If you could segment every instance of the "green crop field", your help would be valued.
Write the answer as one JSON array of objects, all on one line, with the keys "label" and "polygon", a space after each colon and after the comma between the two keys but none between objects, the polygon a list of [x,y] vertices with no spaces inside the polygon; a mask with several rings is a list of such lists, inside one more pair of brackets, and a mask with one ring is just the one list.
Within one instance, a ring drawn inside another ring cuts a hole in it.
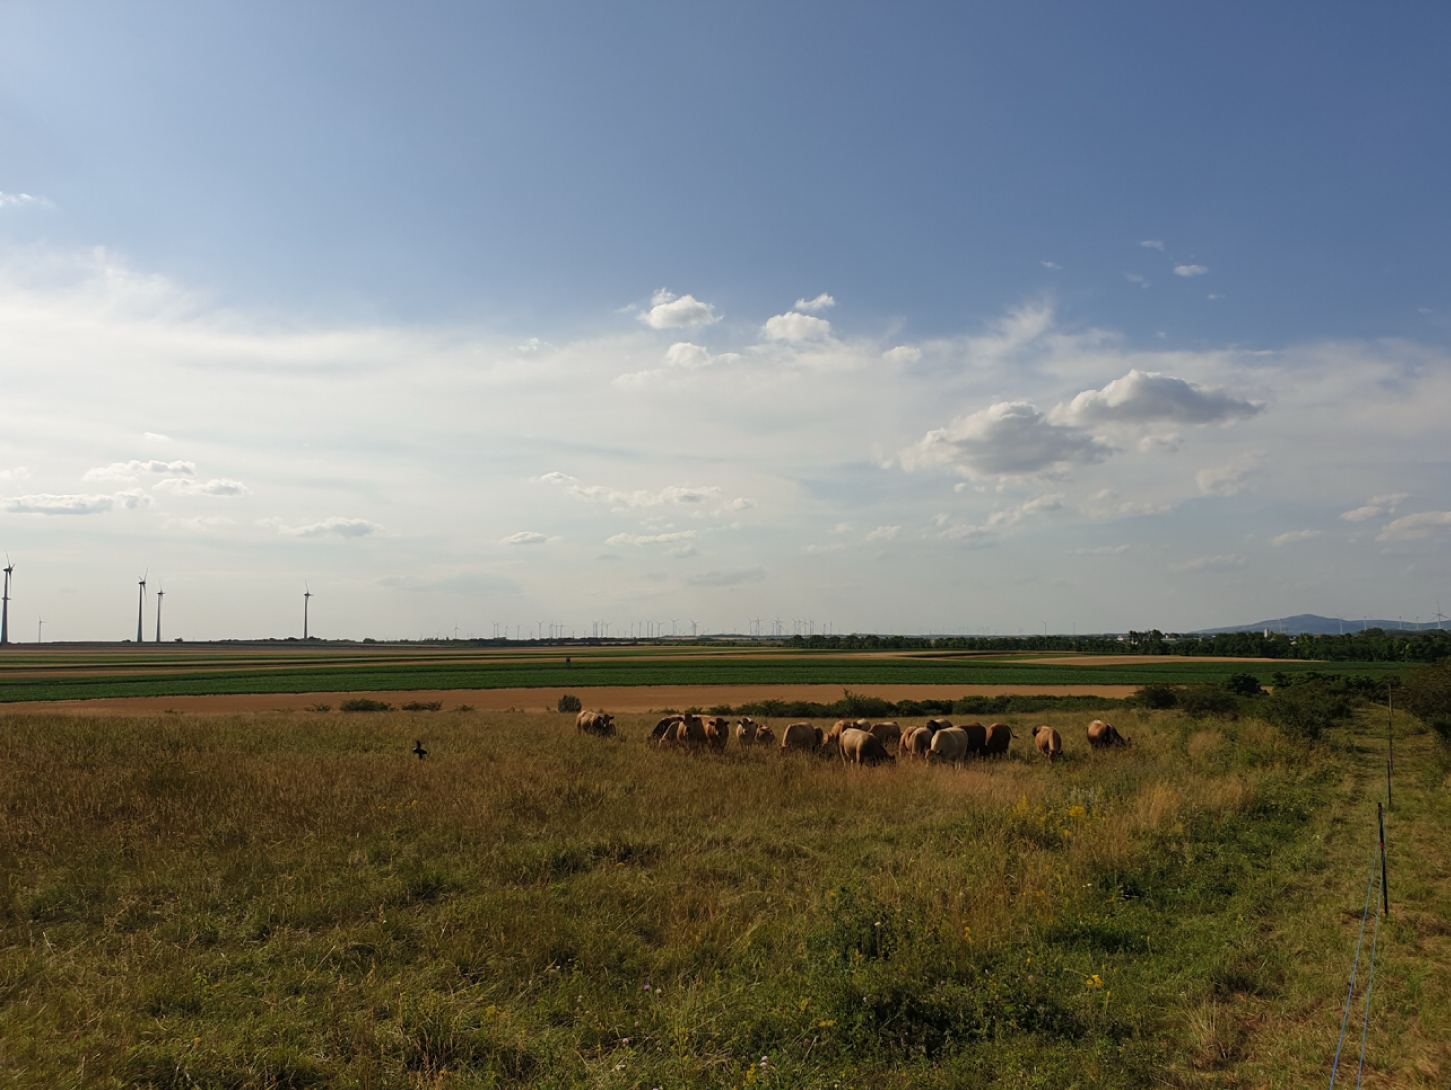
[{"label": "green crop field", "polygon": [[[1091,754],[1082,742],[1083,716],[1050,713],[1068,748],[1056,767],[1029,756],[1025,718],[1009,758],[959,769],[908,762],[872,769],[733,745],[721,754],[662,751],[646,742],[648,721],[624,717],[620,739],[579,736],[568,716],[538,713],[89,717],[10,713],[0,720],[0,1083],[18,1087],[891,1087],[1314,1086],[1327,1081],[1374,843],[1374,806],[1383,774],[1385,712],[1372,709],[1316,744],[1290,739],[1258,720],[1199,720],[1138,709],[1117,717],[1132,749]],[[1443,1088],[1451,1066],[1451,966],[1447,748],[1412,720],[1398,716],[1397,796],[1390,823],[1392,914],[1381,926],[1367,1069],[1375,1085]]]},{"label": "green crop field", "polygon": [[1412,664],[1285,661],[1211,661],[1141,656],[1119,663],[1099,663],[1089,656],[893,654],[801,651],[787,648],[618,647],[575,649],[442,650],[391,645],[244,650],[233,645],[191,646],[169,649],[135,648],[131,658],[113,647],[100,651],[7,651],[0,661],[0,702],[145,696],[407,690],[693,685],[994,685],[1017,686],[1186,684],[1222,681],[1235,672],[1255,672],[1266,684],[1274,670],[1294,674],[1314,670],[1378,677],[1416,667]]}]

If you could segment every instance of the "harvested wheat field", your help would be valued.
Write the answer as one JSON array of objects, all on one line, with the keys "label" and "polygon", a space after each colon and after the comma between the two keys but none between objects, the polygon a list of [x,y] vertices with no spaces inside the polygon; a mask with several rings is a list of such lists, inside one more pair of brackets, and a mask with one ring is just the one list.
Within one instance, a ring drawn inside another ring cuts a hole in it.
[{"label": "harvested wheat field", "polygon": [[[0,1077],[10,1086],[649,1087],[1310,1086],[1328,1080],[1373,844],[1385,713],[1306,744],[1256,720],[1199,720],[1139,709],[1115,717],[1131,749],[1088,752],[1082,715],[1009,716],[1018,737],[1008,758],[954,768],[907,761],[870,769],[733,743],[723,752],[662,751],[646,741],[652,719],[622,714],[618,738],[579,735],[570,715],[501,712],[0,716]],[[1451,1073],[1451,954],[1448,950],[1447,752],[1413,721],[1402,720],[1390,829],[1392,914],[1381,924],[1366,1084],[1442,1088]],[[1053,768],[1033,755],[1029,729],[1044,720],[1063,732],[1066,756]]]}]

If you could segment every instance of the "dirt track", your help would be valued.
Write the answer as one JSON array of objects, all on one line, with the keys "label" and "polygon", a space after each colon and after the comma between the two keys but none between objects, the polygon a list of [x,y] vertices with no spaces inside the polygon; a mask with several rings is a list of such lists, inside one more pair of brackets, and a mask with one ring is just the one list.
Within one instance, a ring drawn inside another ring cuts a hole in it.
[{"label": "dirt track", "polygon": [[[415,690],[396,692],[342,692],[144,697],[0,703],[0,714],[55,712],[78,714],[144,714],[164,711],[222,713],[298,710],[323,703],[336,709],[342,701],[358,696],[394,704],[441,701],[447,709],[468,705],[478,710],[554,710],[561,689],[512,688],[477,690]],[[659,686],[571,688],[586,707],[628,713],[724,704],[735,706],[766,699],[831,703],[841,698],[841,687],[832,685]],[[997,686],[993,685],[864,685],[852,691],[896,702],[905,699],[954,699],[966,695],[1083,695],[1121,698],[1134,694],[1136,685]]]}]

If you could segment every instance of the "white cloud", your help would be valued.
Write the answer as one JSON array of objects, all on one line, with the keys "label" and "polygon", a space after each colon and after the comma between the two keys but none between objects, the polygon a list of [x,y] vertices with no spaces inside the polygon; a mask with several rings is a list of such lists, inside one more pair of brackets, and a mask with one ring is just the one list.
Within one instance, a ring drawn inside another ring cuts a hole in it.
[{"label": "white cloud", "polygon": [[829,543],[827,544],[807,544],[802,547],[802,552],[809,554],[817,554],[842,551],[846,549],[845,543]]},{"label": "white cloud", "polygon": [[1245,566],[1247,560],[1244,556],[1236,554],[1223,554],[1225,555],[1202,556],[1180,563],[1171,565],[1170,571],[1181,572],[1201,570],[1228,570]]},{"label": "white cloud", "polygon": [[1142,247],[1154,249],[1162,252],[1166,246],[1162,240],[1151,239],[1142,241],[1138,244]]},{"label": "white cloud", "polygon": [[1099,555],[1121,555],[1130,550],[1131,546],[1127,544],[1122,544],[1115,546],[1105,546],[1089,549],[1083,549],[1075,550],[1075,555],[1084,555],[1088,556]]},{"label": "white cloud", "polygon": [[1271,545],[1278,547],[1312,539],[1322,535],[1322,530],[1303,530],[1284,533],[1271,539]]},{"label": "white cloud", "polygon": [[319,522],[299,527],[278,526],[279,532],[289,536],[313,537],[328,536],[337,536],[349,538],[357,538],[369,535],[383,529],[379,525],[368,520],[334,516]]},{"label": "white cloud", "polygon": [[712,361],[711,353],[702,346],[687,342],[678,342],[671,345],[664,357],[667,364],[673,367],[692,369],[708,366]]},{"label": "white cloud", "polygon": [[877,527],[866,535],[865,540],[870,541],[880,540],[887,541],[895,540],[901,530],[901,526],[897,525],[885,525]]},{"label": "white cloud", "polygon": [[896,365],[911,364],[919,361],[922,357],[922,350],[914,346],[898,346],[883,352],[882,357],[886,362]]},{"label": "white cloud", "polygon": [[142,474],[165,474],[191,476],[195,474],[196,464],[189,461],[133,460],[118,462],[102,467],[95,467],[84,472],[83,479],[96,479],[131,480]]},{"label": "white cloud", "polygon": [[27,479],[30,475],[29,470],[24,466],[0,471],[0,481],[17,481]]},{"label": "white cloud", "polygon": [[980,411],[958,418],[946,427],[929,432],[917,445],[901,453],[902,466],[909,470],[922,466],[949,466],[967,476],[1027,476],[1058,471],[1068,466],[1100,463],[1112,453],[1111,447],[1076,427],[1054,424],[1030,402],[1000,402]]},{"label": "white cloud", "polygon": [[1196,264],[1182,264],[1174,266],[1174,273],[1179,276],[1189,278],[1206,274],[1210,271],[1207,266]]},{"label": "white cloud", "polygon": [[605,545],[645,545],[692,542],[698,535],[695,530],[688,530],[649,534],[618,533],[605,541]]},{"label": "white cloud", "polygon": [[1124,273],[1125,277],[1128,281],[1137,285],[1143,288],[1147,288],[1151,286],[1151,282],[1147,278],[1140,274],[1134,273]]},{"label": "white cloud", "polygon": [[1382,530],[1377,539],[1384,541],[1413,540],[1426,538],[1438,529],[1451,526],[1451,510],[1441,512],[1423,512],[1402,517],[1391,522]]},{"label": "white cloud", "polygon": [[35,205],[42,205],[46,203],[43,199],[26,193],[12,193],[0,192],[0,209],[11,207],[21,207]]},{"label": "white cloud", "polygon": [[1064,495],[1059,493],[1040,496],[1009,509],[995,512],[989,517],[987,526],[991,528],[1013,526],[1027,516],[1040,513],[1061,510],[1063,506]]},{"label": "white cloud", "polygon": [[1040,264],[1051,271],[1061,271],[1063,265],[1050,261],[1044,260],[1040,262]]},{"label": "white cloud", "polygon": [[711,354],[705,347],[689,342],[678,342],[671,345],[664,355],[665,367],[622,374],[615,379],[615,384],[623,386],[637,385],[683,372],[698,371],[716,364],[733,362],[740,359],[740,354],[734,353]]},{"label": "white cloud", "polygon": [[1262,411],[1262,406],[1220,390],[1205,387],[1168,375],[1134,369],[1099,390],[1088,390],[1079,394],[1066,406],[1057,407],[1052,414],[1055,419],[1077,424],[1166,422],[1204,424],[1253,416]]},{"label": "white cloud", "polygon": [[202,482],[184,478],[168,478],[159,482],[154,486],[156,490],[170,491],[178,495],[236,496],[250,494],[250,489],[242,482],[226,478],[217,478]]},{"label": "white cloud", "polygon": [[710,571],[688,577],[685,581],[688,585],[706,587],[724,587],[735,586],[743,583],[763,580],[766,574],[763,568],[756,567],[747,569],[734,569],[719,571]]},{"label": "white cloud", "polygon": [[12,513],[50,515],[85,515],[101,513],[113,510],[116,500],[110,495],[66,495],[37,494],[3,499],[3,510]]},{"label": "white cloud", "polygon": [[672,329],[712,324],[720,320],[712,306],[699,300],[688,294],[678,297],[666,290],[662,289],[652,297],[650,309],[640,315],[640,320],[655,329]]},{"label": "white cloud", "polygon": [[1183,440],[1179,433],[1156,433],[1143,436],[1137,444],[1138,450],[1143,453],[1171,453],[1177,451],[1183,444]]},{"label": "white cloud", "polygon": [[830,323],[824,319],[793,311],[785,314],[774,316],[765,323],[764,332],[767,337],[773,340],[793,342],[808,340],[818,340],[828,337],[831,332]]},{"label": "white cloud", "polygon": [[153,502],[152,498],[141,489],[132,489],[116,493],[114,497],[115,501],[127,510],[151,506]]},{"label": "white cloud", "polygon": [[801,299],[796,302],[794,309],[798,311],[813,312],[834,307],[836,302],[832,296],[824,292],[809,300]]},{"label": "white cloud", "polygon": [[537,532],[521,531],[503,539],[503,544],[518,545],[538,545],[547,542],[546,535]]},{"label": "white cloud", "polygon": [[147,431],[143,433],[143,437],[146,441],[167,443],[171,441],[170,437],[164,434]]},{"label": "white cloud", "polygon": [[535,482],[563,486],[568,494],[583,501],[603,503],[618,509],[634,509],[673,505],[700,505],[720,494],[721,490],[718,486],[668,486],[657,492],[646,490],[625,491],[598,485],[581,485],[575,477],[555,471],[535,478]]},{"label": "white cloud", "polygon": [[987,528],[966,524],[961,524],[944,528],[939,535],[942,539],[960,542],[981,542],[994,536]]},{"label": "white cloud", "polygon": [[1260,459],[1256,456],[1249,456],[1232,465],[1207,468],[1199,471],[1194,478],[1201,493],[1208,495],[1230,496],[1239,493],[1260,467]]},{"label": "white cloud", "polygon": [[1401,502],[1408,498],[1409,493],[1394,493],[1374,497],[1365,505],[1343,513],[1339,516],[1342,520],[1355,522],[1371,519],[1394,513]]},{"label": "white cloud", "polygon": [[738,511],[754,508],[758,505],[755,500],[747,497],[738,497],[724,505],[724,510]]}]

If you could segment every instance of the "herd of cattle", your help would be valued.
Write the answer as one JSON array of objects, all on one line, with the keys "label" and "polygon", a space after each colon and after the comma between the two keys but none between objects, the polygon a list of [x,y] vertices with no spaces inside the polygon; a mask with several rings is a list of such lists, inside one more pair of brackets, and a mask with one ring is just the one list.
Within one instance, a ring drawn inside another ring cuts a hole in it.
[{"label": "herd of cattle", "polygon": [[[895,761],[898,755],[934,761],[960,763],[970,758],[1000,757],[1008,752],[1010,742],[1017,737],[1007,723],[995,723],[985,727],[979,723],[955,725],[943,718],[933,718],[924,725],[904,730],[894,721],[872,723],[867,719],[839,720],[828,730],[807,722],[793,723],[783,729],[779,744],[780,750],[838,754],[843,762],[866,765]],[[650,735],[660,747],[725,749],[732,735],[741,747],[776,745],[775,731],[745,716],[733,726],[726,717],[685,714],[661,718]],[[1131,744],[1113,725],[1096,719],[1087,726],[1087,743],[1094,749]],[[1061,735],[1055,728],[1044,725],[1033,728],[1032,737],[1039,753],[1051,763],[1064,752]],[[612,714],[582,710],[577,717],[578,731],[611,737],[616,733]]]}]

